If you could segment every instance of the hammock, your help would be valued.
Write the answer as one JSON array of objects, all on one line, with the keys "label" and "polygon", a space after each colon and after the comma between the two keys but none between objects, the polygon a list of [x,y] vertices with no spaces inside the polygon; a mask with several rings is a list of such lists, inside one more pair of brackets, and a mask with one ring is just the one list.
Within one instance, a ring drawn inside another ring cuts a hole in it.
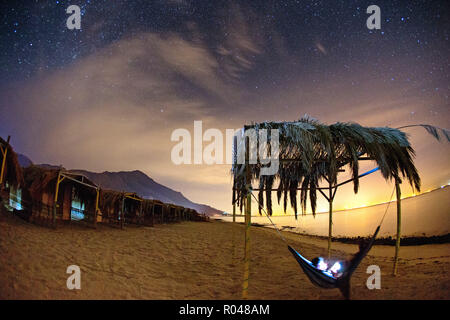
[{"label": "hammock", "polygon": [[[334,277],[330,272],[321,270],[317,268],[308,260],[290,246],[288,245],[286,240],[280,232],[257,198],[251,193],[254,198],[263,211],[282,240],[287,244],[289,251],[290,251],[312,283],[322,288],[329,289],[338,288],[347,300],[350,298],[350,280],[353,273],[372,247],[386,215],[391,201],[388,202],[385,212],[379,224],[369,242],[356,253],[350,261],[343,273],[340,277]],[[359,176],[361,177],[379,170],[379,167],[378,167]],[[391,200],[395,190],[395,186],[391,195]],[[351,179],[345,182],[353,180]]]},{"label": "hammock", "polygon": [[328,271],[324,271],[317,268],[308,260],[305,258],[298,252],[290,246],[288,244],[288,248],[312,283],[322,288],[328,289],[339,288],[346,299],[350,299],[350,280],[351,276],[361,262],[371,249],[373,245],[380,228],[379,225],[368,243],[356,253],[340,277],[335,277]]}]

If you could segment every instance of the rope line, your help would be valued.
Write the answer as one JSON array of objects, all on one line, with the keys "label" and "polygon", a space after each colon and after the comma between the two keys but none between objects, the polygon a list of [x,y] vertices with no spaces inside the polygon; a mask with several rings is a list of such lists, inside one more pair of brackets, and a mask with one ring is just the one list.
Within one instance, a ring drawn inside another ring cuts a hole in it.
[{"label": "rope line", "polygon": [[267,213],[265,209],[261,204],[254,194],[249,190],[250,194],[254,197],[259,206],[264,212],[266,216],[269,220],[275,229],[282,240],[287,244],[288,244],[286,240],[283,236],[278,228],[273,222],[272,220]]},{"label": "rope line", "polygon": [[[270,217],[267,213],[264,207],[259,201],[250,189],[248,189],[248,190],[257,203],[260,208],[261,208],[268,219],[277,232],[280,238],[287,244],[289,243],[287,241],[281,233],[280,229],[276,226]],[[383,223],[386,216],[395,191],[395,185],[394,187],[390,197],[390,200],[387,205],[385,211],[379,224],[377,227],[381,227],[382,223]]]},{"label": "rope line", "polygon": [[388,211],[390,204],[392,201],[393,195],[395,191],[396,188],[395,185],[391,194],[390,200],[387,205],[385,212],[379,224],[379,226],[381,226]]}]

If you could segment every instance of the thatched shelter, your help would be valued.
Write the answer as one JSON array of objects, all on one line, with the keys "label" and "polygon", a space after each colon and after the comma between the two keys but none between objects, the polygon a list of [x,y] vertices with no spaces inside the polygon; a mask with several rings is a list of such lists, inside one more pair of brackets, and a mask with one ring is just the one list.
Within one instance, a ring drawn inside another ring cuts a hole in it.
[{"label": "thatched shelter", "polygon": [[[384,178],[395,182],[397,192],[398,224],[396,262],[400,236],[400,182],[405,178],[414,190],[420,191],[420,178],[413,161],[415,154],[406,134],[400,130],[387,127],[364,127],[355,123],[338,123],[326,125],[309,118],[303,118],[298,121],[290,122],[266,122],[247,125],[241,131],[241,135],[235,138],[232,172],[233,178],[233,206],[237,205],[242,209],[245,204],[246,241],[244,278],[243,297],[247,295],[249,268],[249,233],[251,222],[251,203],[252,191],[258,191],[259,213],[264,207],[270,216],[272,212],[272,192],[276,191],[278,203],[282,200],[285,212],[288,200],[297,218],[299,202],[302,213],[305,214],[308,195],[313,215],[315,215],[318,191],[329,201],[329,227],[328,254],[330,256],[332,232],[332,204],[338,187],[346,183],[353,182],[354,192],[357,193],[359,188],[359,178],[379,169]],[[260,159],[260,151],[278,160],[278,169],[273,175],[260,175],[265,166]],[[378,167],[374,170],[360,175],[358,162],[364,160],[374,161]],[[349,168],[352,178],[347,181],[338,183],[338,174]],[[258,188],[252,188],[257,182]],[[242,159],[243,154],[245,161],[236,161]],[[255,154],[258,159],[251,159]],[[262,136],[266,141],[260,141]],[[394,263],[394,273],[397,268]],[[327,185],[321,187],[322,182]]]},{"label": "thatched shelter", "polygon": [[43,168],[43,167],[33,165],[24,169],[24,178],[25,184],[24,197],[25,207],[29,214],[30,221],[56,226],[57,221],[84,221],[95,226],[98,219],[98,211],[99,189],[97,185],[85,176],[60,169]]},{"label": "thatched shelter", "polygon": [[183,210],[183,207],[177,205],[171,204],[166,204],[166,205],[168,209],[167,222],[175,222],[181,220],[181,214]]},{"label": "thatched shelter", "polygon": [[140,224],[142,221],[142,207],[143,199],[135,193],[127,192],[122,192],[111,190],[104,190],[102,189],[100,193],[100,203],[99,205],[102,217],[100,221],[111,224],[118,224],[122,229],[126,223],[131,223]]},{"label": "thatched shelter", "polygon": [[[298,199],[303,213],[305,212],[308,193],[312,211],[315,215],[317,196],[317,192],[329,191],[329,187],[335,189],[339,172],[346,167],[350,168],[355,194],[359,188],[359,160],[371,160],[376,162],[385,180],[399,180],[405,177],[414,189],[420,190],[420,178],[413,162],[414,152],[405,133],[396,129],[385,127],[364,127],[355,123],[336,123],[329,126],[307,118],[294,122],[267,122],[245,126],[244,132],[249,129],[254,129],[257,134],[263,129],[269,130],[277,129],[279,133],[279,169],[275,175],[267,176],[260,176],[260,172],[263,165],[259,162],[255,164],[234,164],[232,171],[234,178],[234,201],[242,207],[247,194],[245,184],[258,182],[259,199],[266,197],[265,205],[269,214],[272,214],[272,203],[271,192],[276,190],[278,203],[282,198],[285,211],[288,199],[296,215],[298,211]],[[324,181],[330,185],[326,188],[320,188],[319,184]],[[244,141],[242,138],[237,148],[244,148]],[[328,194],[327,198],[332,198],[333,194]]]},{"label": "thatched shelter", "polygon": [[188,217],[187,220],[191,221],[195,221],[199,220],[200,215],[199,214],[196,210],[188,208],[187,217]]},{"label": "thatched shelter", "polygon": [[142,203],[143,224],[147,226],[152,226],[155,224],[162,223],[162,219],[163,209],[164,203],[158,200],[148,199],[144,199]]},{"label": "thatched shelter", "polygon": [[154,208],[154,223],[156,224],[160,224],[164,223],[164,213],[166,210],[166,204],[158,200],[153,200],[155,205]]},{"label": "thatched shelter", "polygon": [[11,186],[15,188],[19,188],[24,185],[23,172],[22,168],[19,163],[17,154],[14,151],[12,147],[9,143],[10,137],[5,141],[0,136],[0,190],[6,189],[6,185]]},{"label": "thatched shelter", "polygon": [[196,211],[195,211],[192,216],[193,221],[202,222],[208,222],[210,221],[209,217],[205,214],[204,213],[200,214]]}]

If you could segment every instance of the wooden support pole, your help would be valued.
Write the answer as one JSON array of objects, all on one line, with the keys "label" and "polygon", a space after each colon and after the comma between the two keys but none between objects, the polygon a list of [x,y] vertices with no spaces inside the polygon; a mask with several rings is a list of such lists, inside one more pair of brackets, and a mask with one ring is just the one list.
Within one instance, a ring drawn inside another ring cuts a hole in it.
[{"label": "wooden support pole", "polygon": [[96,191],[96,201],[94,217],[94,226],[96,229],[97,225],[97,221],[99,209],[99,195],[100,191],[98,188]]},{"label": "wooden support pole", "polygon": [[122,204],[120,216],[121,219],[120,220],[121,229],[125,228],[124,227],[125,211],[125,196],[123,196],[122,200]]},{"label": "wooden support pole", "polygon": [[242,299],[248,299],[248,292],[250,269],[250,238],[251,216],[251,177],[249,167],[249,139],[247,136],[246,141],[246,177],[246,190],[245,213],[245,246],[244,269],[244,275],[243,284]]},{"label": "wooden support pole", "polygon": [[332,231],[332,211],[333,205],[332,207],[333,201],[333,192],[331,183],[329,181],[329,194],[328,198],[329,206],[329,229],[327,255],[329,259],[331,255],[331,249]]},{"label": "wooden support pole", "polygon": [[56,228],[56,214],[58,203],[57,205],[59,190],[60,183],[64,180],[64,177],[61,176],[61,170],[59,170],[58,173],[58,177],[57,177],[55,194],[54,199],[53,207],[52,222],[53,227]]},{"label": "wooden support pole", "polygon": [[244,277],[243,286],[242,299],[248,299],[248,287],[249,283],[250,263],[250,237],[251,215],[251,192],[247,196],[245,204],[245,246],[244,269]]},{"label": "wooden support pole", "polygon": [[6,145],[2,151],[2,162],[0,174],[0,189],[3,188],[3,183],[5,170],[8,148],[10,140],[10,136],[8,136]]},{"label": "wooden support pole", "polygon": [[396,189],[397,209],[397,235],[396,242],[395,255],[394,260],[393,275],[396,275],[397,273],[398,262],[400,246],[401,234],[401,192],[400,183],[399,179],[396,179],[395,182]]},{"label": "wooden support pole", "polygon": [[154,224],[154,216],[155,208],[155,204],[152,205],[151,220],[151,225],[153,228]]},{"label": "wooden support pole", "polygon": [[233,203],[233,223],[236,222],[236,205],[237,204]]},{"label": "wooden support pole", "polygon": [[[232,201],[233,209],[233,223],[236,222],[236,192],[235,188],[236,174],[234,174],[233,179]],[[233,137],[233,166],[237,165],[237,137],[235,134]]]}]

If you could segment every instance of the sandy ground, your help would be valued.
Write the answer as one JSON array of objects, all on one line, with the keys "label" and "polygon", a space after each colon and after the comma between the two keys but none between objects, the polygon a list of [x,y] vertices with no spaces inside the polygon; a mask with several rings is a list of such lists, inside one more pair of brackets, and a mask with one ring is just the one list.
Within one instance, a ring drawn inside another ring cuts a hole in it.
[{"label": "sandy ground", "polygon": [[[84,228],[77,225],[67,225],[54,230],[30,224],[7,213],[0,213],[0,299],[240,299],[243,270],[243,250],[244,230],[243,225],[216,221],[210,222],[188,222],[150,227],[128,227],[124,230],[99,225],[97,230]],[[375,246],[357,270],[352,279],[352,299],[450,299],[450,244],[402,247],[398,277],[391,276],[393,247]],[[313,287],[274,230],[252,227],[251,232],[252,245],[249,299],[343,299],[338,289],[326,290]],[[284,233],[290,244],[310,258],[325,253],[326,241],[314,238]],[[380,290],[368,290],[365,284],[368,276],[365,269],[372,264],[379,265],[382,273]],[[72,263],[81,267],[81,290],[68,290],[66,286],[67,277],[66,270]],[[346,257],[357,250],[355,245],[333,243],[334,256]]]}]

